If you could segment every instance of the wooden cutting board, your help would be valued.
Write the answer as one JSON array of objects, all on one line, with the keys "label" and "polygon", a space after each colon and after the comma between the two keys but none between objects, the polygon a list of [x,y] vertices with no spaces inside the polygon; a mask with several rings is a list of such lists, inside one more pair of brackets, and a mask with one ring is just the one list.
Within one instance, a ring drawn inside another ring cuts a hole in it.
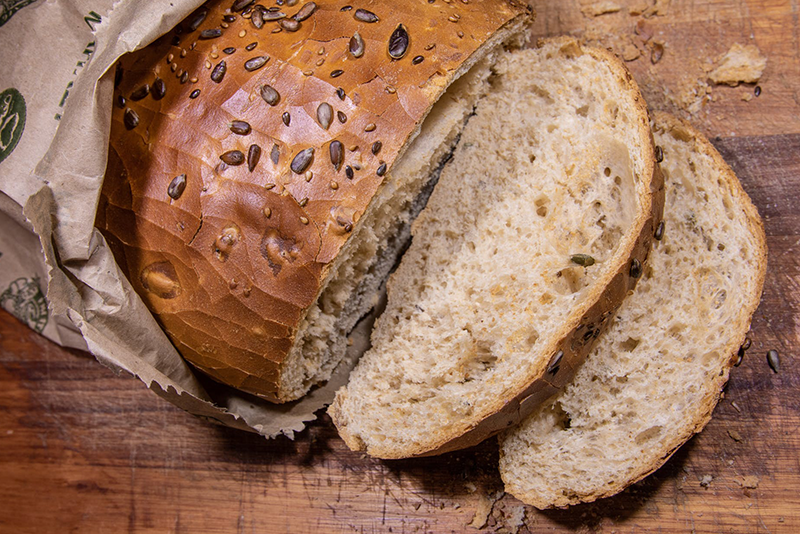
[{"label": "wooden cutting board", "polygon": [[[437,458],[391,462],[377,461],[348,451],[325,416],[293,440],[269,440],[199,421],[148,392],[138,380],[116,376],[84,353],[60,349],[0,311],[0,531],[5,532],[468,532],[515,532],[567,531],[596,532],[800,532],[800,362],[797,358],[800,302],[800,33],[798,0],[663,0],[603,2],[621,10],[591,17],[598,3],[571,1],[537,3],[538,17],[531,34],[538,37],[570,33],[624,54],[651,107],[677,112],[707,133],[738,175],[766,221],[770,264],[763,300],[753,320],[752,345],[742,365],[734,370],[726,395],[705,431],[687,444],[658,472],[616,497],[570,509],[539,512],[500,492],[496,442]],[[707,73],[714,61],[734,43],[757,45],[769,60],[756,98],[753,86],[721,87],[708,84]],[[765,362],[767,349],[779,350],[782,368],[776,375]],[[663,45],[663,55],[653,63],[656,44]],[[649,17],[633,14],[650,5]]]}]

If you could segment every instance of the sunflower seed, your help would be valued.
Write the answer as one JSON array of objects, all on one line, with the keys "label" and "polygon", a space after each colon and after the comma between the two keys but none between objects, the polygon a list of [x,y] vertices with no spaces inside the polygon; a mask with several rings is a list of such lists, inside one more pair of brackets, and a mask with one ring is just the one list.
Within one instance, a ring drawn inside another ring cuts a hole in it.
[{"label": "sunflower seed", "polygon": [[286,16],[286,14],[280,11],[269,11],[263,15],[264,20],[269,22],[284,19]]},{"label": "sunflower seed", "polygon": [[189,96],[191,99],[195,99],[196,98],[200,95],[201,91],[199,89],[195,89],[195,90],[191,92]]},{"label": "sunflower seed", "polygon": [[383,176],[386,172],[387,168],[387,166],[385,162],[381,162],[381,163],[377,169],[375,173],[379,176]]},{"label": "sunflower seed", "polygon": [[261,89],[260,92],[262,99],[270,105],[273,106],[277,105],[280,100],[280,94],[272,86],[264,84]]},{"label": "sunflower seed", "polygon": [[262,56],[257,56],[246,61],[244,65],[245,69],[249,72],[251,72],[263,67],[270,58],[267,54]]},{"label": "sunflower seed", "polygon": [[280,20],[279,24],[281,28],[289,32],[295,32],[299,30],[301,26],[301,23],[293,19],[284,18]]},{"label": "sunflower seed", "polygon": [[240,135],[247,135],[251,132],[251,128],[250,124],[245,121],[236,120],[231,122],[230,126],[230,130],[234,133]]},{"label": "sunflower seed", "polygon": [[314,154],[314,148],[312,147],[301,151],[294,157],[290,165],[292,171],[297,174],[303,174],[312,162]]},{"label": "sunflower seed", "polygon": [[767,356],[767,361],[770,367],[775,374],[779,373],[780,367],[780,363],[779,354],[777,350],[772,349],[767,352],[766,358]]},{"label": "sunflower seed", "polygon": [[186,185],[186,174],[182,174],[175,177],[171,182],[168,187],[168,195],[174,200],[178,200],[184,192]]},{"label": "sunflower seed", "polygon": [[203,8],[203,9],[198,10],[189,17],[188,22],[188,28],[190,32],[196,31],[208,15],[208,10]]},{"label": "sunflower seed", "polygon": [[562,360],[564,355],[563,350],[560,350],[552,357],[547,369],[547,374],[553,375],[557,374],[560,368],[560,364]]},{"label": "sunflower seed", "polygon": [[330,73],[330,77],[332,78],[336,78],[342,75],[344,71],[340,69],[336,69]]},{"label": "sunflower seed", "polygon": [[279,163],[280,153],[280,149],[278,145],[274,144],[271,150],[270,158],[275,166]]},{"label": "sunflower seed", "polygon": [[222,30],[218,28],[213,29],[207,29],[200,32],[199,38],[203,40],[214,39],[220,37],[222,34]]},{"label": "sunflower seed", "polygon": [[400,23],[391,35],[389,40],[388,51],[391,58],[397,60],[402,58],[406,54],[409,43],[409,36],[404,26]]},{"label": "sunflower seed", "polygon": [[344,148],[342,142],[335,140],[330,143],[329,149],[331,162],[338,173],[341,168],[344,158]]},{"label": "sunflower seed", "polygon": [[359,58],[363,56],[365,49],[364,41],[358,32],[355,32],[351,38],[349,42],[349,51],[354,57]]},{"label": "sunflower seed", "polygon": [[346,94],[343,88],[339,87],[336,91],[336,95],[338,96],[340,100],[344,101],[346,96]]},{"label": "sunflower seed", "polygon": [[359,21],[367,23],[374,23],[379,21],[379,17],[372,12],[364,9],[357,9],[354,14],[354,18]]},{"label": "sunflower seed", "polygon": [[296,21],[301,22],[305,20],[311,16],[315,11],[317,7],[316,3],[312,1],[305,4],[293,17]]},{"label": "sunflower seed", "polygon": [[124,114],[124,124],[127,129],[130,130],[134,129],[139,123],[139,117],[137,113],[133,110],[127,107]]},{"label": "sunflower seed", "polygon": [[118,95],[117,100],[117,104],[119,107],[124,109],[127,101],[123,95]]},{"label": "sunflower seed", "polygon": [[664,231],[665,227],[665,222],[661,221],[657,227],[655,232],[654,237],[657,241],[661,241],[663,238]]},{"label": "sunflower seed", "polygon": [[248,51],[252,51],[258,44],[257,42],[253,42],[249,44],[244,48]]},{"label": "sunflower seed", "polygon": [[227,68],[225,60],[222,60],[216,65],[212,71],[210,76],[211,80],[217,83],[221,83],[225,75]]},{"label": "sunflower seed", "polygon": [[129,97],[131,101],[137,101],[141,100],[147,96],[150,92],[150,84],[144,84],[136,89],[131,93]]},{"label": "sunflower seed", "polygon": [[263,6],[257,5],[254,9],[251,18],[251,22],[256,29],[261,29],[264,24],[264,17],[265,11],[263,10]]},{"label": "sunflower seed", "polygon": [[284,112],[282,115],[282,120],[285,125],[285,126],[289,126],[291,122],[291,116],[289,112]]},{"label": "sunflower seed", "polygon": [[223,16],[223,21],[227,23],[231,23],[236,21],[237,17],[234,15],[227,15]]},{"label": "sunflower seed", "polygon": [[185,84],[188,81],[189,75],[188,71],[184,71],[181,75],[180,78],[180,82],[181,84]]},{"label": "sunflower seed", "polygon": [[641,276],[642,272],[642,265],[638,259],[635,258],[631,260],[630,269],[630,277],[637,279]]},{"label": "sunflower seed", "polygon": [[417,65],[424,61],[424,56],[420,55],[417,55],[419,56],[415,56],[412,60],[412,64],[414,65]]},{"label": "sunflower seed", "polygon": [[234,150],[223,153],[219,158],[225,163],[229,165],[236,166],[241,165],[245,160],[245,156],[241,151],[237,150]]},{"label": "sunflower seed", "polygon": [[570,259],[572,262],[582,266],[587,267],[595,264],[595,260],[592,256],[585,254],[575,254],[570,257]]},{"label": "sunflower seed", "polygon": [[223,48],[223,52],[228,55],[229,55],[233,54],[236,50],[236,48],[234,47],[228,47],[224,49]]},{"label": "sunflower seed", "polygon": [[337,111],[337,117],[339,121],[339,122],[343,124],[347,122],[347,116],[344,112],[340,111]]},{"label": "sunflower seed", "polygon": [[261,150],[260,146],[256,144],[251,144],[248,150],[247,159],[247,163],[249,171],[253,172],[257,165],[261,156]]},{"label": "sunflower seed", "polygon": [[236,12],[242,11],[246,8],[250,6],[255,0],[235,0],[231,7],[231,11]]},{"label": "sunflower seed", "polygon": [[762,90],[761,86],[757,85],[754,89],[754,95],[757,97],[761,96]]},{"label": "sunflower seed", "polygon": [[655,145],[655,158],[658,163],[661,163],[664,159],[662,147],[657,145],[656,147]]},{"label": "sunflower seed", "polygon": [[333,109],[328,103],[324,102],[318,106],[317,113],[317,119],[323,129],[327,130],[331,124],[333,115]]},{"label": "sunflower seed", "polygon": [[374,142],[371,148],[372,153],[375,155],[379,154],[382,148],[382,144],[381,141],[377,141],[375,142]]}]

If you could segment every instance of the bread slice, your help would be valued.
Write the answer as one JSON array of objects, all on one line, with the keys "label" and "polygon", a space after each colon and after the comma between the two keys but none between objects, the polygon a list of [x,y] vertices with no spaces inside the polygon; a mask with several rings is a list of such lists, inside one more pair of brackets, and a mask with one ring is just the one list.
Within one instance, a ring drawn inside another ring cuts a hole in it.
[{"label": "bread slice", "polygon": [[412,227],[413,242],[388,284],[388,306],[373,330],[371,350],[365,354],[328,411],[349,447],[384,459],[437,453],[472,445],[513,423],[568,380],[607,319],[636,281],[636,265],[643,263],[661,208],[661,183],[643,99],[621,62],[605,51],[582,47],[570,38],[545,42],[537,49],[509,52],[497,63],[492,90],[480,101],[428,204]]},{"label": "bread slice", "polygon": [[654,122],[655,141],[663,148],[666,192],[663,239],[655,244],[643,279],[620,309],[611,326],[576,375],[573,383],[547,402],[518,427],[501,437],[500,468],[507,492],[538,508],[570,505],[616,494],[660,467],[684,443],[707,424],[721,393],[760,298],[766,267],[766,245],[761,220],[735,175],[708,141],[688,124],[659,113]]}]

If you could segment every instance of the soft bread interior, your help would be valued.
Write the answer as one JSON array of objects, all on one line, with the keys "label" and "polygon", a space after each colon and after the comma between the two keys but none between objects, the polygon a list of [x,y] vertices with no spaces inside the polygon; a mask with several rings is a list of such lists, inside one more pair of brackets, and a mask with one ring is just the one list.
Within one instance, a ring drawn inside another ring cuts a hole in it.
[{"label": "soft bread interior", "polygon": [[662,166],[666,183],[665,228],[662,241],[656,242],[643,278],[632,295],[626,299],[612,325],[571,383],[502,440],[500,468],[508,492],[539,508],[589,501],[618,492],[663,464],[675,449],[706,423],[729,373],[731,356],[742,341],[759,297],[763,281],[764,251],[763,234],[756,213],[736,179],[707,142],[701,142],[674,120],[671,125],[659,124],[655,131],[656,143],[663,147],[664,159]]},{"label": "soft bread interior", "polygon": [[433,107],[416,137],[388,174],[384,185],[354,229],[352,236],[340,253],[316,304],[310,308],[300,326],[294,346],[284,363],[284,370],[281,376],[281,388],[288,401],[302,396],[314,385],[329,379],[333,370],[343,359],[347,346],[347,336],[358,320],[375,305],[379,289],[410,239],[410,224],[425,204],[445,160],[451,153],[461,131],[479,99],[489,88],[490,67],[504,48],[500,37],[516,42],[516,37],[508,37],[508,31],[500,34],[488,45],[489,52],[451,85]]},{"label": "soft bread interior", "polygon": [[[479,103],[427,206],[414,224],[412,245],[389,282],[389,304],[372,334],[373,348],[361,359],[346,388],[340,389],[331,411],[340,432],[350,446],[380,457],[399,457],[426,452],[448,436],[458,436],[495,411],[534,379],[578,304],[598,293],[597,281],[612,274],[626,259],[619,257],[621,241],[630,241],[645,169],[640,128],[633,123],[641,117],[633,95],[620,89],[617,71],[590,55],[572,54],[553,43],[542,49],[508,53],[498,61],[493,88]],[[570,259],[576,253],[591,256],[595,264],[583,267]]]}]

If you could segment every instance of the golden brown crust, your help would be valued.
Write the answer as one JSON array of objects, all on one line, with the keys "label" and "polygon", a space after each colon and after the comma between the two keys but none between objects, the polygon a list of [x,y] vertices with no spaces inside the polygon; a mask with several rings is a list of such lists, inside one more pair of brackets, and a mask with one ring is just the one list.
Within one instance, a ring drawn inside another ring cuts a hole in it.
[{"label": "golden brown crust", "polygon": [[[436,445],[412,449],[389,446],[369,449],[368,454],[386,459],[436,455],[472,446],[518,423],[532,412],[534,408],[571,381],[577,369],[592,349],[597,338],[607,327],[610,319],[640,278],[631,275],[631,266],[634,259],[644,266],[650,250],[655,230],[662,219],[665,198],[663,176],[655,160],[655,151],[647,107],[636,83],[623,63],[608,51],[582,46],[574,39],[565,37],[540,41],[539,46],[551,43],[559,47],[559,52],[567,57],[586,53],[607,64],[619,77],[622,84],[636,102],[635,125],[639,132],[646,169],[640,178],[647,187],[641,189],[637,200],[638,212],[627,238],[620,243],[621,260],[617,269],[596,282],[597,289],[573,312],[564,324],[560,335],[554,335],[554,346],[544,352],[553,355],[549,361],[533,366],[527,381],[518,385],[516,395],[509,399],[498,399],[495,406],[490,408],[490,415],[472,427],[439,434]],[[365,450],[366,445],[356,436],[351,435],[338,412],[338,405],[343,400],[337,398],[328,411],[346,443],[352,450]]]},{"label": "golden brown crust", "polygon": [[[134,287],[159,320],[183,356],[215,379],[274,401],[286,401],[278,387],[282,363],[291,348],[304,313],[317,298],[332,263],[394,163],[429,110],[471,55],[499,29],[530,16],[530,8],[513,0],[461,3],[316,1],[280,8],[288,17],[255,27],[253,3],[242,12],[230,13],[232,0],[207,3],[175,30],[146,49],[121,59],[122,77],[114,98],[127,100],[113,112],[109,166],[97,219]],[[388,40],[402,24],[410,40],[402,59],[391,59]],[[313,159],[307,168],[289,168],[299,152],[313,147]],[[348,49],[355,31],[363,38],[364,54],[356,58]],[[335,166],[330,154],[332,141],[342,142],[344,162]],[[185,189],[173,199],[168,192],[172,181],[185,174]],[[231,131],[231,121],[247,121],[251,131],[244,136]],[[249,71],[245,62],[269,55],[264,65]],[[239,150],[227,160],[245,159],[239,166],[221,161],[222,154]],[[380,20],[367,23],[358,8],[368,9]],[[294,32],[293,15],[311,13]],[[151,91],[139,100],[135,93],[146,83]],[[261,153],[252,173],[250,149]],[[266,9],[255,8],[262,18],[270,18]],[[378,140],[382,146],[376,155],[371,149]],[[347,166],[356,169],[349,180]]]}]

